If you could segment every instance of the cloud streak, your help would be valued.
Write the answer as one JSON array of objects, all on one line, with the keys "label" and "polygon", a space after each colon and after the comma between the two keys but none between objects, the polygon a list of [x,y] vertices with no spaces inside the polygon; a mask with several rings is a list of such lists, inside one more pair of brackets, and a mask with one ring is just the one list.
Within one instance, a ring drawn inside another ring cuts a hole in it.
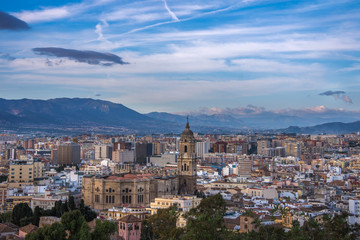
[{"label": "cloud streak", "polygon": [[164,0],[164,5],[166,9],[170,15],[173,20],[178,21],[179,21],[178,17],[176,16],[174,12],[173,13],[169,7],[168,8],[167,2],[168,1]]},{"label": "cloud streak", "polygon": [[78,62],[85,63],[93,65],[111,66],[117,64],[124,65],[129,63],[123,61],[122,58],[114,54],[91,51],[85,51],[70,49],[59,48],[53,47],[48,47],[46,48],[34,48],[33,50],[37,55],[53,56],[61,58],[67,58]]},{"label": "cloud streak", "polygon": [[331,96],[335,98],[337,100],[341,100],[347,103],[351,104],[353,103],[351,98],[347,95],[346,94],[344,91],[326,91],[324,92],[319,94],[319,95],[324,96]]},{"label": "cloud streak", "polygon": [[30,29],[30,28],[27,23],[11,15],[4,12],[0,11],[0,30],[26,30]]}]

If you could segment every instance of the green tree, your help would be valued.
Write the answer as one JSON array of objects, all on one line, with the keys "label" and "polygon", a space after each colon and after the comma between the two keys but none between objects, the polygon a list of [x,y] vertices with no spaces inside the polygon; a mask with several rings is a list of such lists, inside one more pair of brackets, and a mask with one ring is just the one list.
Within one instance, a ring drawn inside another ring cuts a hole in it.
[{"label": "green tree", "polygon": [[[75,201],[73,196],[70,196],[69,199],[69,208],[71,211],[76,209]],[[83,199],[82,200],[83,202]]]},{"label": "green tree", "polygon": [[33,220],[32,223],[37,226],[39,226],[39,223],[41,215],[41,210],[39,206],[36,206],[34,210]]},{"label": "green tree", "polygon": [[[32,209],[25,203],[21,203],[14,206],[12,213],[12,221],[10,221],[16,225],[21,226],[27,225],[30,220],[31,223],[31,219],[33,215]],[[23,219],[23,222],[20,221]],[[23,224],[25,225],[22,225]]]},{"label": "green tree", "polygon": [[12,213],[10,210],[9,212],[1,213],[0,216],[0,222],[2,223],[6,222],[10,222],[12,219]]},{"label": "green tree", "polygon": [[85,218],[87,222],[89,222],[96,218],[97,216],[97,214],[93,211],[92,211],[90,207],[86,206],[85,207],[84,201],[85,200],[81,199],[80,207],[80,211]]},{"label": "green tree", "polygon": [[66,232],[64,226],[60,223],[54,223],[54,224],[40,228],[36,231],[28,234],[26,236],[26,240],[65,240],[66,238]]},{"label": "green tree", "polygon": [[152,240],[154,239],[159,240],[178,239],[182,233],[182,229],[176,228],[176,224],[179,214],[176,206],[173,206],[165,209],[158,209],[157,214],[152,215],[145,221],[145,225],[142,228],[142,234],[143,240]]},{"label": "green tree", "polygon": [[84,223],[83,221],[82,227],[81,225],[79,236],[79,240],[87,240],[92,239],[90,231],[91,230],[86,221]]},{"label": "green tree", "polygon": [[76,240],[80,238],[80,230],[84,222],[86,223],[86,221],[85,219],[79,210],[75,210],[63,214],[63,215],[61,218],[61,223],[63,224],[64,228],[70,232],[69,240]]},{"label": "green tree", "polygon": [[228,231],[226,230],[223,217],[225,213],[225,201],[219,193],[210,197],[203,199],[199,205],[195,208],[191,209],[189,213],[186,215],[187,223],[184,236],[181,238],[186,239],[196,239],[200,240],[217,239],[227,239]]},{"label": "green tree", "polygon": [[91,234],[91,239],[96,240],[110,240],[110,236],[117,231],[117,225],[113,222],[106,220],[96,220],[96,225],[94,230]]},{"label": "green tree", "polygon": [[68,212],[69,210],[69,206],[68,201],[66,198],[64,205],[64,212]]}]

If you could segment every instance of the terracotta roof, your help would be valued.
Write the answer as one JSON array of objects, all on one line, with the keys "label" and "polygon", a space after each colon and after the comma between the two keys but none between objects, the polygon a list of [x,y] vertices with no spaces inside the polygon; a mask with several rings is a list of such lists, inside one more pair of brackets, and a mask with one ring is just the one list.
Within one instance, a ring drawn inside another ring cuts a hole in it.
[{"label": "terracotta roof", "polygon": [[118,176],[112,175],[107,177],[106,180],[117,180],[134,179],[145,179],[155,176],[152,174],[141,174],[137,175],[133,174],[127,174],[125,175],[121,177],[122,176]]},{"label": "terracotta roof", "polygon": [[131,214],[129,215],[128,215],[124,217],[123,217],[120,219],[118,220],[121,222],[129,223],[142,222],[142,220],[140,220],[140,219],[136,217]]},{"label": "terracotta roof", "polygon": [[39,228],[38,227],[32,224],[29,224],[25,226],[20,228],[19,231],[25,232],[26,233],[30,233],[35,231]]},{"label": "terracotta roof", "polygon": [[6,223],[2,223],[4,224],[11,228],[12,228],[17,231],[20,227],[10,222],[4,222]]},{"label": "terracotta roof", "polygon": [[0,234],[2,233],[6,233],[15,232],[17,231],[4,224],[0,223]]}]

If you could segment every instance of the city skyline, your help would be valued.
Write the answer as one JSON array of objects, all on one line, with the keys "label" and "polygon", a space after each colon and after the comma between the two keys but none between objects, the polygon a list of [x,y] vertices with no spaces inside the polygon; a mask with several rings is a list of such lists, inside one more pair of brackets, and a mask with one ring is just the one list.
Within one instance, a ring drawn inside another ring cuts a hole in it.
[{"label": "city skyline", "polygon": [[152,111],[222,113],[251,109],[255,111],[308,111],[338,114],[349,113],[359,113],[360,89],[360,74],[359,4],[356,0],[314,1],[180,1],[114,1],[110,0],[74,1],[43,1],[31,2],[18,0],[0,4],[0,18],[5,24],[0,25],[0,93],[2,98],[13,99],[27,98],[44,99],[63,97],[89,97],[121,103],[143,113]]}]

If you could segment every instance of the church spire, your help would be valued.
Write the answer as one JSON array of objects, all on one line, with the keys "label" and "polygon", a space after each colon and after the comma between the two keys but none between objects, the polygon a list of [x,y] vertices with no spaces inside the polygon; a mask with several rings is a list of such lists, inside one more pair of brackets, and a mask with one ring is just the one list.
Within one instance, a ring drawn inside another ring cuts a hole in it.
[{"label": "church spire", "polygon": [[189,129],[190,128],[188,118],[190,117],[186,116],[188,117],[185,119],[187,119],[186,128],[187,129]]}]

